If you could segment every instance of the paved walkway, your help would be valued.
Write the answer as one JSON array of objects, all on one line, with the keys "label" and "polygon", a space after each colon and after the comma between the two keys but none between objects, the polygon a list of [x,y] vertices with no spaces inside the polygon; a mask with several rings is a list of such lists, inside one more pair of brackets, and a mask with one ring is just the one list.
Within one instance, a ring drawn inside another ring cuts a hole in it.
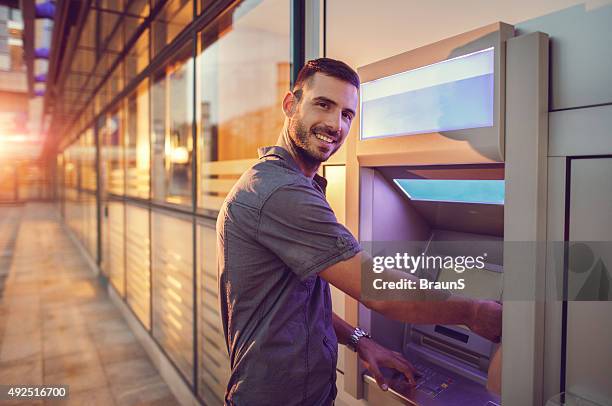
[{"label": "paved walkway", "polygon": [[[70,386],[70,397],[68,401],[44,402],[45,405],[65,404],[74,405],[173,405],[177,402],[103,288],[87,266],[79,252],[59,224],[54,206],[47,204],[29,204],[25,206],[0,206],[0,383],[25,385],[66,384]],[[44,403],[28,401],[20,404],[36,405]],[[5,402],[0,404],[17,405],[15,401]]]}]

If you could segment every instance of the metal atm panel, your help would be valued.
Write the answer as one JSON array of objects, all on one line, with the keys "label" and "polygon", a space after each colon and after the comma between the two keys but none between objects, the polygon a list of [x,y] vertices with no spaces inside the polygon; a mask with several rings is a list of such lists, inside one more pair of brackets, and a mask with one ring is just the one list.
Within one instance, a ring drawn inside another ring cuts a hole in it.
[{"label": "metal atm panel", "polygon": [[[440,62],[459,58],[493,48],[492,125],[448,129],[443,126],[422,132],[401,131],[394,133],[390,130],[382,137],[360,134],[359,140],[349,137],[347,144],[347,225],[363,241],[423,241],[423,249],[434,249],[443,238],[466,238],[501,243],[504,237],[504,205],[478,205],[461,202],[436,201],[432,202],[412,201],[403,194],[394,180],[406,178],[405,171],[412,171],[413,178],[446,179],[503,180],[505,167],[505,43],[513,34],[513,28],[506,24],[498,23],[363,67],[359,71],[362,81],[375,83],[379,79],[424,67],[428,69]],[[347,299],[347,320],[369,328],[375,339],[394,350],[404,352],[421,370],[427,382],[416,395],[394,398],[379,391],[367,375],[362,379],[358,365],[347,362],[344,383],[345,390],[357,398],[364,397],[372,404],[391,404],[395,402],[424,405],[463,404],[480,404],[489,406],[500,403],[499,398],[488,393],[484,386],[487,364],[496,347],[460,326],[412,326],[389,320]],[[492,284],[499,286],[503,263],[501,250],[488,265]],[[374,99],[396,96],[397,90],[383,88]],[[433,274],[423,276],[434,280],[447,277],[447,270],[439,269]],[[502,295],[501,289],[487,289],[495,299]],[[402,89],[409,93],[414,90],[411,83],[404,83]],[[487,72],[473,71],[473,77]],[[346,360],[355,360],[351,355]]]},{"label": "metal atm panel", "polygon": [[[461,254],[452,250],[463,249],[467,255],[479,248],[473,244],[485,241],[490,256],[486,268],[491,277],[482,279],[480,294],[485,294],[494,299],[501,299],[503,227],[503,205],[492,207],[478,203],[459,203],[435,201],[412,201],[398,185],[397,177],[422,179],[425,173],[431,178],[467,179],[472,178],[496,179],[503,182],[503,165],[473,165],[469,169],[461,166],[423,167],[387,167],[362,169],[371,172],[371,180],[362,190],[362,199],[370,201],[371,205],[367,221],[362,222],[362,234],[375,241],[424,241],[420,249],[427,254]],[[369,312],[369,326],[375,339],[388,347],[405,354],[422,374],[415,391],[407,392],[399,376],[392,377],[392,388],[404,394],[396,397],[422,405],[469,404],[486,404],[490,402],[499,402],[499,397],[489,393],[485,388],[489,361],[497,346],[461,326],[413,325],[396,322],[374,312]],[[441,269],[430,269],[417,276],[433,281],[447,278],[449,270]],[[445,224],[443,219],[454,219],[452,214],[472,212],[469,221],[452,221]],[[454,244],[444,244],[449,241],[469,241],[468,246],[460,247]]]},{"label": "metal atm panel", "polygon": [[[612,157],[601,157],[589,159],[571,159],[569,218],[569,241],[585,242],[593,253],[593,261],[591,269],[581,269],[585,281],[584,288],[588,283],[588,278],[599,276],[600,297],[592,298],[588,301],[568,301],[567,317],[566,362],[565,387],[567,391],[603,405],[612,403],[612,389],[610,385],[610,365],[612,365],[612,319],[609,315],[612,311],[612,294],[609,289],[612,255],[608,249],[612,236],[612,184],[609,179],[612,172]],[[593,241],[597,243],[588,244]]]}]

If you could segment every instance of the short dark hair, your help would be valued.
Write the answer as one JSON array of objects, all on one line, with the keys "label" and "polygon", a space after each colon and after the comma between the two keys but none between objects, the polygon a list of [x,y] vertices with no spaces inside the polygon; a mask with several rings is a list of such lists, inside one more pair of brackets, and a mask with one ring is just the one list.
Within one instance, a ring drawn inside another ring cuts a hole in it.
[{"label": "short dark hair", "polygon": [[351,84],[359,90],[360,82],[358,74],[349,66],[344,62],[328,58],[319,58],[306,62],[299,72],[293,87],[293,93],[299,101],[302,95],[302,89],[305,83],[309,81],[317,72],[335,78],[342,80]]}]

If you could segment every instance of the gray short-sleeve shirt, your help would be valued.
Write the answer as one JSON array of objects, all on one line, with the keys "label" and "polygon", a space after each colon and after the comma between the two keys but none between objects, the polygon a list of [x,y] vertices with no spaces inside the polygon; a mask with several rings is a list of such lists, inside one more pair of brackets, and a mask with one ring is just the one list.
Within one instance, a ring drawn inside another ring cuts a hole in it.
[{"label": "gray short-sleeve shirt", "polygon": [[338,222],[325,197],[325,179],[316,175],[313,180],[304,176],[289,153],[281,147],[260,148],[260,160],[242,176],[227,197],[217,220],[217,229],[220,308],[231,368],[225,402],[229,405],[330,405],[336,394],[337,339],[332,326],[330,286],[316,274],[338,262],[352,257],[362,249],[348,230]]}]

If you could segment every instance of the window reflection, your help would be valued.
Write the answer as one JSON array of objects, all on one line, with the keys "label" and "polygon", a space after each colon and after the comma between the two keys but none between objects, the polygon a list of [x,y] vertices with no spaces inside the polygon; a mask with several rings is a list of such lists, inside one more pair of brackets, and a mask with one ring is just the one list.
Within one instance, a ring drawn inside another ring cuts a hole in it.
[{"label": "window reflection", "polygon": [[275,144],[282,127],[284,118],[280,108],[282,99],[290,84],[290,13],[289,2],[282,0],[267,0],[255,4],[247,0],[223,15],[201,33],[201,50],[197,58],[199,83],[197,108],[199,145],[198,207],[205,210],[218,211],[226,194],[240,174],[252,164],[257,157],[257,147]]},{"label": "window reflection", "polygon": [[103,9],[111,10],[116,11],[121,11],[121,5],[122,1],[120,0],[100,0],[99,3],[100,8]]},{"label": "window reflection", "polygon": [[143,324],[145,328],[150,329],[150,291],[151,287],[150,282],[150,238],[149,213],[148,209],[135,206],[128,204],[126,207],[125,225],[126,277],[126,297],[128,304],[138,318]]},{"label": "window reflection", "polygon": [[[149,41],[148,28],[140,35],[135,43],[126,56],[125,61],[125,71],[126,83],[128,83],[138,75],[149,63]],[[134,20],[134,24],[139,24],[138,20]],[[128,23],[126,25],[130,23],[131,19],[128,19]]]},{"label": "window reflection", "polygon": [[111,201],[106,204],[106,217],[104,220],[105,230],[106,234],[101,235],[105,238],[104,247],[106,250],[103,254],[103,262],[102,266],[105,267],[111,283],[120,296],[125,297],[125,206],[123,202]]},{"label": "window reflection", "polygon": [[197,13],[198,15],[202,13],[208,9],[216,0],[198,0],[197,4],[198,8]]},{"label": "window reflection", "polygon": [[153,36],[152,43],[153,47],[152,51],[154,56],[158,53],[178,35],[193,19],[193,0],[169,0],[153,21]]},{"label": "window reflection", "polygon": [[123,129],[120,110],[116,110],[107,116],[105,123],[100,129],[102,137],[101,160],[101,167],[104,191],[115,194],[124,195],[124,177],[123,140]]},{"label": "window reflection", "polygon": [[149,14],[149,2],[146,0],[131,0],[126,2],[125,7],[128,16],[137,15],[143,17],[147,17]]},{"label": "window reflection", "polygon": [[206,405],[222,404],[230,375],[230,364],[227,352],[219,309],[217,275],[217,257],[213,251],[216,244],[215,222],[203,222],[197,226],[197,270],[198,302],[197,306],[198,312],[198,347],[199,351],[198,376],[198,384],[199,394]]},{"label": "window reflection", "polygon": [[81,137],[83,143],[81,157],[82,162],[81,167],[82,176],[81,183],[82,188],[89,191],[95,191],[96,187],[95,149],[94,136],[92,129],[88,129]]},{"label": "window reflection", "polygon": [[64,152],[64,184],[66,188],[73,189],[77,188],[77,176],[75,160],[73,151],[74,147],[70,145]]},{"label": "window reflection", "polygon": [[[97,257],[97,230],[96,197],[95,191],[96,185],[95,162],[95,142],[92,128],[85,130],[73,143],[64,150],[63,155],[57,156],[64,158],[58,159],[59,169],[64,171],[59,176],[59,182],[63,181],[63,189],[61,195],[63,199],[63,213],[67,224],[81,242],[93,259]],[[19,172],[23,175],[20,180],[23,186],[18,193],[20,198],[27,198],[32,195],[32,190],[28,187],[29,177],[35,175],[37,171],[25,171],[22,167]],[[0,181],[2,178],[2,172],[0,167]]]},{"label": "window reflection", "polygon": [[[107,42],[106,48],[107,52],[115,57],[123,50],[124,44],[127,39],[124,37],[124,33],[123,28],[125,20],[117,18],[116,23],[114,23],[113,30],[110,35],[112,35],[111,39]],[[103,13],[104,23],[100,25],[107,25],[106,19],[106,15]]]},{"label": "window reflection", "polygon": [[193,117],[193,70],[192,43],[190,42],[177,53],[168,64],[165,69],[155,74],[153,78],[151,105],[152,132],[153,136],[152,170],[153,198],[158,201],[187,205],[191,205],[192,193],[192,172],[191,168],[193,145],[192,129]]},{"label": "window reflection", "polygon": [[193,225],[190,219],[174,217],[154,210],[151,214],[152,286],[152,325],[153,336],[165,351],[188,382],[193,383],[193,374],[194,362],[193,353],[194,349],[193,330],[194,326],[193,311],[194,306],[193,297]]},{"label": "window reflection", "polygon": [[108,102],[112,101],[123,89],[124,83],[124,79],[123,62],[120,62],[117,66],[113,71],[113,72],[108,80],[108,92],[109,90],[108,98]]},{"label": "window reflection", "polygon": [[126,121],[125,153],[126,163],[126,194],[132,196],[143,198],[149,198],[149,174],[150,164],[149,129],[149,115],[148,80],[146,80],[127,98]]}]

